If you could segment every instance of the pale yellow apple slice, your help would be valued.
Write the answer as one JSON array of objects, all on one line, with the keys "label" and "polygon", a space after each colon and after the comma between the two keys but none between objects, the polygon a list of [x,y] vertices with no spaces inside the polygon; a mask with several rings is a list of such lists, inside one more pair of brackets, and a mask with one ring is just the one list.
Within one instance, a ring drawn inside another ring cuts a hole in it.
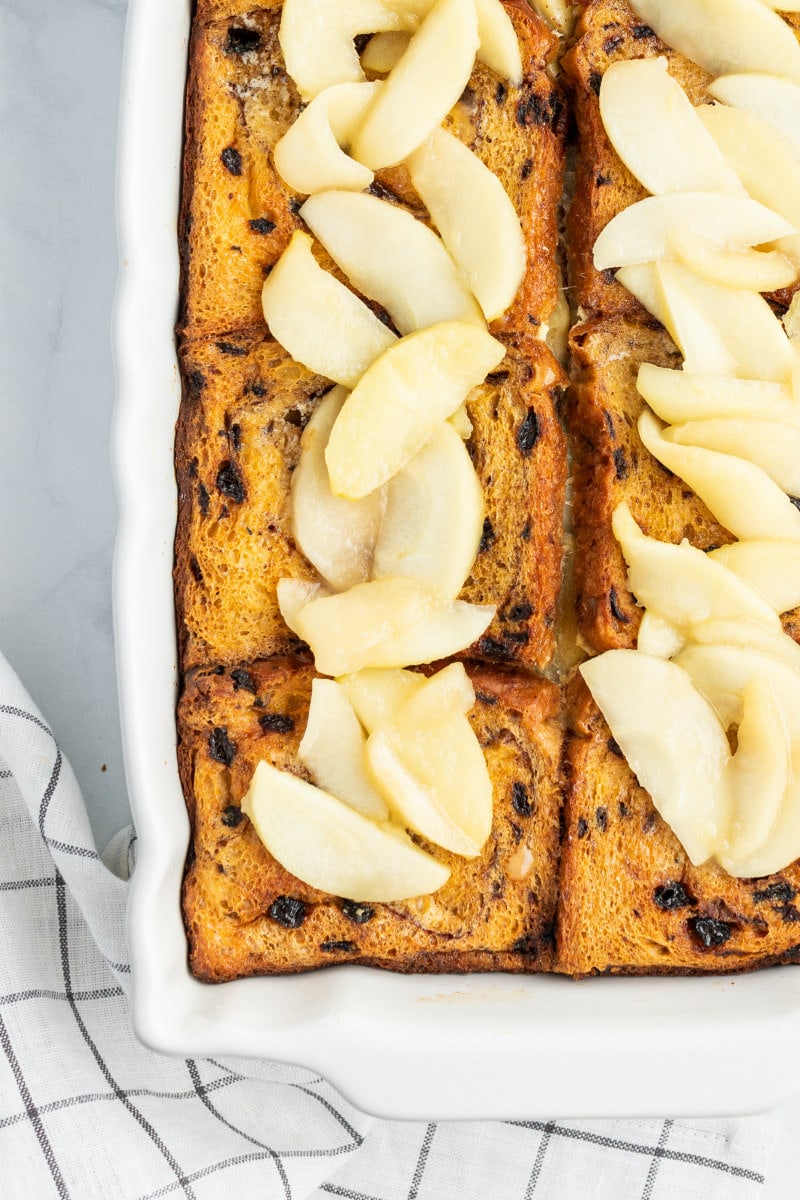
[{"label": "pale yellow apple slice", "polygon": [[695,625],[692,631],[692,640],[699,645],[735,646],[760,652],[780,661],[794,670],[800,672],[800,646],[780,628],[769,628],[762,623],[747,620],[713,617]]},{"label": "pale yellow apple slice", "polygon": [[366,736],[344,690],[333,680],[315,679],[312,684],[311,700],[305,732],[298,748],[298,759],[311,773],[317,785],[365,816],[380,821],[388,820],[388,808],[367,771],[365,754]]},{"label": "pale yellow apple slice", "polygon": [[675,662],[690,675],[695,685],[714,708],[726,729],[741,722],[743,711],[743,694],[749,682],[756,677],[763,678],[774,694],[786,721],[793,743],[800,735],[800,673],[783,661],[759,650],[739,646],[721,645],[689,645],[676,657]]},{"label": "pale yellow apple slice", "polygon": [[780,488],[791,496],[800,496],[800,425],[771,419],[725,417],[715,419],[691,421],[683,425],[674,426],[664,432],[665,439],[685,446],[696,446],[743,458],[761,467]]},{"label": "pale yellow apple slice", "polygon": [[285,622],[291,630],[296,632],[296,623],[299,612],[312,600],[330,594],[327,588],[318,582],[285,577],[278,581],[276,592],[279,609]]},{"label": "pale yellow apple slice", "polygon": [[451,663],[426,679],[421,687],[408,690],[392,719],[395,724],[401,725],[426,726],[456,715],[465,716],[475,704],[475,691],[462,663]]},{"label": "pale yellow apple slice", "polygon": [[327,88],[345,82],[361,82],[365,79],[353,39],[361,33],[415,29],[420,19],[416,15],[398,11],[381,0],[349,0],[345,3],[328,0],[285,0],[282,9],[279,40],[288,73],[297,86],[302,98],[306,103]]},{"label": "pale yellow apple slice", "polygon": [[449,321],[483,322],[482,314],[466,283],[440,239],[427,227],[405,210],[368,194],[340,191],[329,191],[311,197],[301,208],[300,215],[356,289],[385,307],[401,334],[407,334],[434,324]]},{"label": "pale yellow apple slice", "polygon": [[656,414],[669,424],[680,424],[694,420],[705,420],[721,417],[762,418],[800,423],[800,408],[794,403],[790,389],[786,385],[761,381],[732,379],[728,377],[698,375],[645,363],[638,370],[637,389]]},{"label": "pale yellow apple slice", "polygon": [[468,414],[466,404],[462,404],[448,419],[450,424],[464,441],[468,440],[472,436],[473,430],[473,426]]},{"label": "pale yellow apple slice", "polygon": [[669,269],[676,265],[668,262],[636,265],[622,268],[617,272],[617,278],[666,328],[684,357],[684,369],[687,374],[734,376],[737,370],[737,362],[712,318],[705,312],[694,295],[684,287],[682,281]]},{"label": "pale yellow apple slice", "polygon": [[615,509],[612,520],[613,531],[621,547],[628,566],[628,583],[639,604],[658,615],[681,632],[712,616],[756,621],[780,633],[780,623],[773,609],[762,595],[725,567],[685,541],[677,545],[644,536],[624,503]]},{"label": "pale yellow apple slice", "polygon": [[685,229],[671,228],[667,237],[669,251],[680,261],[703,277],[728,288],[764,292],[777,290],[792,285],[797,275],[797,268],[786,255],[777,251],[737,250],[718,249],[711,240]]},{"label": "pale yellow apple slice", "polygon": [[700,695],[687,674],[672,662],[633,650],[613,650],[584,663],[578,668],[640,784],[649,792],[658,811],[675,832],[695,866],[709,859],[725,822],[725,770],[731,754],[725,731],[708,702]]},{"label": "pale yellow apple slice", "polygon": [[342,147],[349,145],[353,133],[381,86],[377,83],[342,83],[328,88],[315,97],[298,116],[274,148],[274,163],[279,175],[292,190],[302,194],[310,194],[329,189],[344,189],[359,191],[370,186],[374,177],[373,172],[350,157]]},{"label": "pale yellow apple slice", "polygon": [[437,720],[429,718],[431,705],[423,704],[427,688],[435,685],[435,679],[415,693],[396,714],[391,724],[372,733],[367,742],[367,760],[395,818],[433,843],[465,857],[476,857],[490,834],[492,820],[492,786],[483,752],[467,719],[461,714],[447,712]]},{"label": "pale yellow apple slice", "polygon": [[344,593],[311,601],[296,614],[292,628],[312,649],[318,671],[324,675],[339,676],[370,667],[397,667],[429,662],[448,657],[466,648],[484,633],[495,612],[494,607],[474,605],[459,601],[445,601],[432,589],[416,581],[401,578],[379,580],[357,585]]},{"label": "pale yellow apple slice", "polygon": [[[796,227],[800,229],[800,165],[791,154],[785,140],[754,115],[745,111],[720,105],[701,105],[696,112],[717,143],[725,158],[752,197],[782,215]],[[777,247],[800,269],[800,237],[794,235],[779,242]]]},{"label": "pale yellow apple slice", "polygon": [[736,71],[770,71],[800,80],[800,47],[788,26],[758,0],[633,0],[633,9],[668,45],[715,75]]},{"label": "pale yellow apple slice", "polygon": [[334,426],[325,452],[333,493],[358,500],[389,480],[419,451],[436,428],[460,406],[471,389],[479,384],[503,360],[505,347],[477,325],[460,322],[439,324],[405,337],[374,363],[350,394]]},{"label": "pale yellow apple slice", "polygon": [[764,594],[777,613],[784,613],[800,605],[800,547],[797,542],[774,539],[758,539],[747,541],[740,541],[715,549],[711,555]]},{"label": "pale yellow apple slice", "polygon": [[422,580],[446,598],[456,598],[474,564],[482,534],[485,507],[482,489],[469,455],[461,438],[448,422],[443,422],[406,466],[385,484],[386,506],[375,545],[372,572],[374,579],[402,576]]},{"label": "pale yellow apple slice", "polygon": [[674,626],[654,612],[648,610],[643,614],[638,631],[636,649],[643,653],[655,655],[661,658],[668,659],[674,657],[686,644],[686,637]]},{"label": "pale yellow apple slice", "polygon": [[260,761],[241,806],[267,850],[288,871],[307,885],[336,896],[363,902],[392,902],[435,892],[447,882],[451,871],[418,847],[403,832],[388,824],[378,824],[313,785]]},{"label": "pale yellow apple slice", "polygon": [[370,577],[374,550],[386,502],[385,489],[377,489],[365,498],[355,501],[336,496],[332,493],[325,458],[325,451],[332,427],[346,398],[346,390],[337,386],[320,401],[302,435],[300,457],[291,481],[292,532],[299,548],[333,590],[342,591]]},{"label": "pale yellow apple slice", "polygon": [[733,74],[722,76],[712,81],[706,88],[710,95],[730,106],[753,113],[786,140],[795,157],[800,157],[800,84],[772,73],[750,72],[743,74]]},{"label": "pale yellow apple slice", "polygon": [[338,680],[348,697],[359,720],[369,733],[391,721],[398,707],[425,683],[425,675],[402,669],[366,669],[350,674],[341,676]]},{"label": "pale yellow apple slice", "polygon": [[375,34],[370,40],[361,55],[361,65],[364,71],[376,74],[387,74],[392,70],[408,47],[411,35],[403,32],[386,32]]},{"label": "pale yellow apple slice", "polygon": [[410,158],[408,165],[412,181],[454,261],[462,270],[487,319],[492,320],[501,315],[511,304],[525,274],[527,254],[518,214],[497,176],[462,142],[444,129],[437,129]]},{"label": "pale yellow apple slice", "polygon": [[373,170],[397,164],[415,150],[442,121],[461,95],[470,77],[479,43],[475,0],[440,0],[420,26],[405,53],[386,80],[380,93],[355,134],[351,147],[352,156]]},{"label": "pale yellow apple slice", "polygon": [[716,858],[727,871],[736,875],[739,862],[751,865],[754,857],[767,843],[780,815],[786,791],[791,781],[791,747],[782,711],[768,685],[759,677],[754,677],[745,688],[743,696],[743,716],[737,732],[737,749],[727,768],[727,785],[730,797],[730,818],[723,849],[717,851]]},{"label": "pale yellow apple slice", "polygon": [[674,192],[661,196],[650,196],[624,209],[607,224],[595,242],[593,256],[597,270],[653,261],[671,255],[670,233],[674,229],[701,235],[720,248],[738,249],[767,243],[797,231],[785,219],[745,196],[700,192]]},{"label": "pale yellow apple slice", "polygon": [[574,7],[568,0],[532,0],[532,6],[546,21],[553,29],[563,34],[567,34],[571,32],[574,25]]},{"label": "pale yellow apple slice", "polygon": [[800,856],[800,762],[796,744],[792,754],[793,777],[787,786],[776,822],[768,838],[751,857],[738,860],[731,872],[742,878],[753,879],[773,874],[787,867]]},{"label": "pale yellow apple slice", "polygon": [[360,299],[345,286],[318,265],[311,250],[312,238],[297,230],[285,251],[263,285],[262,302],[265,319],[272,335],[294,359],[318,374],[352,389],[374,360],[397,342],[397,338]]},{"label": "pale yellow apple slice", "polygon": [[638,428],[642,443],[660,462],[686,482],[707,505],[719,522],[739,539],[772,538],[800,540],[800,512],[785,494],[760,467],[739,458],[700,448],[680,446],[665,439],[656,418],[646,410],[640,417]]},{"label": "pale yellow apple slice", "polygon": [[603,75],[599,97],[600,111],[605,131],[622,161],[647,190],[655,195],[688,191],[721,192],[744,195],[744,189],[677,81],[668,74],[666,57],[636,59],[612,63]]}]

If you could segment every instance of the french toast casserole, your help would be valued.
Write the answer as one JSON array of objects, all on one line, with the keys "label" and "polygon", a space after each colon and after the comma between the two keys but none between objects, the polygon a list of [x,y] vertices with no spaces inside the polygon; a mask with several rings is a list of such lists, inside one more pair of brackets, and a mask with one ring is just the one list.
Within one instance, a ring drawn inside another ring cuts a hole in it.
[{"label": "french toast casserole", "polygon": [[177,336],[183,388],[175,451],[179,497],[174,576],[180,659],[178,762],[192,830],[182,897],[192,973],[207,982],[356,962],[403,972],[552,971],[573,975],[733,972],[800,960],[800,434],[800,314],[793,299],[800,266],[800,19],[761,0],[583,0],[261,0],[197,0],[190,39],[180,232],[182,287]]}]

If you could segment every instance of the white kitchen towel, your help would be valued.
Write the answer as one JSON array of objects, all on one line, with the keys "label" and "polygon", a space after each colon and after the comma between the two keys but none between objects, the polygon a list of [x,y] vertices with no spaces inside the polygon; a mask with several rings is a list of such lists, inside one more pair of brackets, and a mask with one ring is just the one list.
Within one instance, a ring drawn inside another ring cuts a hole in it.
[{"label": "white kitchen towel", "polygon": [[94,844],[78,785],[51,732],[5,660],[0,656],[0,1171],[1,1200],[33,1200],[54,1196],[85,1200],[220,1200],[342,1198],[346,1200],[701,1200],[757,1200],[775,1131],[773,1117],[726,1120],[536,1121],[426,1124],[378,1121],[352,1108],[328,1083],[308,1070],[255,1061],[179,1060],[154,1054],[137,1043],[131,1030],[126,991],[130,976],[125,941],[125,909],[136,834],[123,833],[100,859]]}]

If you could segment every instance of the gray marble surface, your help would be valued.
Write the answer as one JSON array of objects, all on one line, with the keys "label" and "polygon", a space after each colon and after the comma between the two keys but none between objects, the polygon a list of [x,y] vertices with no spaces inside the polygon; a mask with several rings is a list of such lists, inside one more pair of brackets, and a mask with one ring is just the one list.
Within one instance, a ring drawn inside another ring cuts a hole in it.
[{"label": "gray marble surface", "polygon": [[[108,444],[115,385],[109,332],[117,266],[114,214],[114,178],[118,92],[126,10],[126,0],[0,0],[0,134],[3,168],[0,185],[0,402],[3,416],[0,453],[0,644],[52,725],[79,778],[100,846],[129,818],[119,732],[111,606],[111,577],[116,507]],[[788,1200],[799,1193],[794,1145],[800,1133],[799,1099],[779,1109],[779,1135],[765,1193],[766,1200]]]}]

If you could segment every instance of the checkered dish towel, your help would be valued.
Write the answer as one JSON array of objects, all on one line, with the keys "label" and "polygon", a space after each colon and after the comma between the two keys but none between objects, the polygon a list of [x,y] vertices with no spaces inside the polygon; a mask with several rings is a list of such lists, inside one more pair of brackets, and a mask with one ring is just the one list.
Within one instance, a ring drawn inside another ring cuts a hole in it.
[{"label": "checkered dish towel", "polygon": [[696,1121],[534,1121],[436,1124],[389,1122],[368,1117],[348,1104],[325,1080],[304,1069],[256,1061],[178,1060],[152,1053],[136,1042],[129,1021],[125,913],[134,834],[125,830],[100,857],[96,851],[77,781],[50,731],[5,660],[0,656],[0,912],[4,951],[0,958],[0,1196],[5,1200],[58,1196],[86,1200],[142,1200],[168,1196],[199,1200],[347,1198],[351,1200],[675,1200],[753,1200],[762,1194],[763,1176],[774,1132],[773,1118]]}]

